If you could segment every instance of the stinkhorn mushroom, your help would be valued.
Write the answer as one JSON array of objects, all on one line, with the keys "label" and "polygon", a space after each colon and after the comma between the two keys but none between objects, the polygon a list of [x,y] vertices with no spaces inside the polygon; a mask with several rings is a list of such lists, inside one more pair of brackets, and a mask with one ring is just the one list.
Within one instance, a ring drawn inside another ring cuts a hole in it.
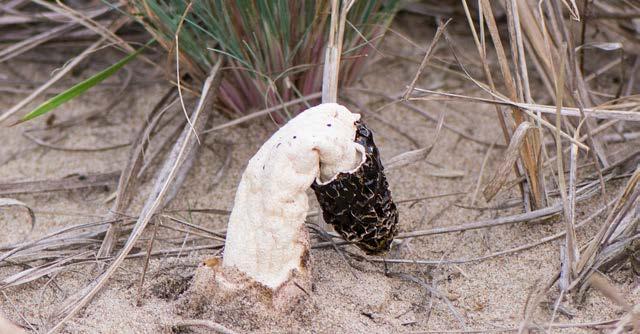
[{"label": "stinkhorn mushroom", "polygon": [[310,245],[309,236],[304,224],[309,205],[306,191],[312,186],[321,205],[325,220],[334,226],[341,235],[370,254],[387,251],[395,234],[398,217],[371,133],[359,120],[361,115],[352,113],[346,107],[333,103],[326,103],[306,110],[279,129],[259,150],[249,162],[237,190],[234,206],[229,220],[222,264],[213,265],[218,286],[236,291],[245,290],[247,282],[254,282],[268,291],[273,298],[283,294],[288,296],[310,286],[308,266]]}]

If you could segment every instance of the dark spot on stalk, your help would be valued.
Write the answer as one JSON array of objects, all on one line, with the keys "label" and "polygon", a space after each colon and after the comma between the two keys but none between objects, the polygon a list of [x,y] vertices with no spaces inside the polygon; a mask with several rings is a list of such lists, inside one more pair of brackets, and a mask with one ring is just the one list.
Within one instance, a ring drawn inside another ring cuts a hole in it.
[{"label": "dark spot on stalk", "polygon": [[281,144],[282,143],[278,143],[276,146],[277,149]]},{"label": "dark spot on stalk", "polygon": [[327,123],[327,127],[331,127],[332,126],[330,122],[328,125]]}]

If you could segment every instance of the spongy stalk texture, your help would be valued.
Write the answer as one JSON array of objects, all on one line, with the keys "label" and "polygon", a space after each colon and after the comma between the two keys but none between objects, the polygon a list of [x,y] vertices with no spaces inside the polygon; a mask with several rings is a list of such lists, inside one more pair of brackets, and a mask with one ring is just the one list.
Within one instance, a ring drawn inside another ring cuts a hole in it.
[{"label": "spongy stalk texture", "polygon": [[364,148],[355,141],[357,129],[355,125],[360,116],[337,104],[329,103],[310,108],[291,120],[281,128],[264,144],[250,161],[241,179],[228,225],[223,262],[224,267],[234,267],[256,281],[272,289],[280,287],[290,279],[294,273],[304,276],[309,255],[309,237],[304,224],[308,208],[308,199],[306,192],[314,180],[332,179],[337,173],[354,171],[364,160]]}]

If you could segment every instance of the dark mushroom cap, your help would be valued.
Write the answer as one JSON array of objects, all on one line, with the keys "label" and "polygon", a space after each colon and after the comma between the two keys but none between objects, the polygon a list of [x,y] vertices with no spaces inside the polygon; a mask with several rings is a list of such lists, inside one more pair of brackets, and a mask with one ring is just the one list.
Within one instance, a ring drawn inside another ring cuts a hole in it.
[{"label": "dark mushroom cap", "polygon": [[323,212],[324,220],[333,226],[340,235],[348,241],[352,242],[368,254],[380,254],[388,251],[394,238],[397,234],[398,213],[397,208],[392,199],[377,147],[374,142],[372,133],[362,122],[356,122],[357,129],[355,141],[365,147],[366,160],[354,173],[339,173],[336,178],[327,184],[319,184],[315,181],[312,186]]}]

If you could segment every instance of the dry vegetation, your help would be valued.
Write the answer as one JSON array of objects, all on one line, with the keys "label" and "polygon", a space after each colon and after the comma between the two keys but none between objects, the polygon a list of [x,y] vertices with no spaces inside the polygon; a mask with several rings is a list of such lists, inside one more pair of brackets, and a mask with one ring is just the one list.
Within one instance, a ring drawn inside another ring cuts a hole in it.
[{"label": "dry vegetation", "polygon": [[[272,27],[278,37],[255,35],[255,44],[240,46],[248,27],[237,24],[234,30],[205,34],[194,28],[195,22],[232,21],[228,17],[256,17],[243,6],[213,11],[223,18],[198,15],[205,11],[203,2],[161,7],[165,1],[131,2],[12,0],[0,4],[0,311],[28,332],[85,332],[116,330],[105,313],[110,306],[149,316],[149,326],[123,330],[180,332],[182,330],[213,330],[218,332],[284,330],[273,322],[261,325],[227,317],[214,308],[196,311],[182,309],[193,267],[224,247],[226,217],[245,161],[277,124],[313,103],[318,103],[323,85],[322,67],[339,73],[324,73],[324,83],[340,78],[339,101],[364,115],[376,131],[396,200],[401,207],[400,236],[386,258],[366,256],[337,236],[318,227],[316,210],[309,214],[309,228],[314,237],[314,278],[318,281],[318,315],[306,315],[288,329],[313,332],[640,332],[640,2],[603,0],[401,1],[371,24],[365,0],[357,2],[341,20],[331,21],[329,4],[318,8],[290,6],[291,12],[305,12],[294,32],[281,16]],[[95,88],[42,118],[7,128],[21,119],[29,107],[132,54],[148,42],[152,34],[160,42],[146,47],[137,59]],[[344,38],[337,38],[343,61],[325,56],[319,44],[329,29],[345,30]],[[223,37],[232,35],[238,39],[228,47]],[[158,298],[157,308],[143,301]],[[388,27],[392,11],[400,10]]]}]

